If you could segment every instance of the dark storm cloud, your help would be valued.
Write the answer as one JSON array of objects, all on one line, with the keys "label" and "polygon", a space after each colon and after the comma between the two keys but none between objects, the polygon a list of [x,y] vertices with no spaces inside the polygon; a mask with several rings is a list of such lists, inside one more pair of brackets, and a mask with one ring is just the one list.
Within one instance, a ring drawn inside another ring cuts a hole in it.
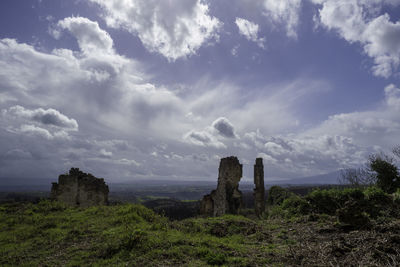
[{"label": "dark storm cloud", "polygon": [[212,127],[217,130],[219,134],[225,137],[230,138],[235,138],[236,136],[235,132],[234,127],[227,118],[222,117],[220,118],[219,118],[213,122]]}]

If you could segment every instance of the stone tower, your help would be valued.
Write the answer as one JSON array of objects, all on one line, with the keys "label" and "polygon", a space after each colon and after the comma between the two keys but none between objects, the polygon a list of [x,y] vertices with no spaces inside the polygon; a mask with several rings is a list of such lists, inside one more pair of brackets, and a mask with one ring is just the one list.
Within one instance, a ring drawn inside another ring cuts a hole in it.
[{"label": "stone tower", "polygon": [[265,195],[264,180],[264,176],[263,163],[262,158],[258,158],[256,159],[256,163],[254,166],[254,181],[255,187],[254,192],[255,210],[255,214],[259,217],[262,215],[265,209]]},{"label": "stone tower", "polygon": [[201,213],[206,215],[213,216],[220,216],[228,213],[237,215],[242,205],[242,194],[238,188],[240,180],[242,176],[242,165],[236,157],[232,156],[226,158],[222,158],[220,162],[219,171],[218,182],[217,189],[212,191],[211,194],[205,195],[201,203]]}]

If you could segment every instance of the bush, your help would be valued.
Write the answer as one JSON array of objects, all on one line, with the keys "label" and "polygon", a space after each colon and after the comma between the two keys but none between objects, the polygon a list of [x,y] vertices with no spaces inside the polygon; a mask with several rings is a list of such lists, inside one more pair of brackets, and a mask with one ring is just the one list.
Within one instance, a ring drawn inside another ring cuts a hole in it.
[{"label": "bush", "polygon": [[281,205],[285,199],[286,199],[294,195],[293,193],[279,186],[273,186],[269,189],[267,199],[267,205],[273,206],[274,205]]},{"label": "bush", "polygon": [[284,200],[282,204],[282,209],[287,211],[290,215],[305,215],[309,213],[311,208],[311,207],[308,201],[307,201],[303,198],[296,195],[294,195]]},{"label": "bush", "polygon": [[321,213],[331,215],[335,215],[337,210],[345,206],[345,203],[350,200],[360,201],[364,201],[364,195],[361,189],[355,188],[349,188],[342,190],[336,189],[322,190],[318,189],[313,191],[306,196],[306,200],[310,203],[311,211],[317,213]]},{"label": "bush", "polygon": [[393,199],[394,203],[400,205],[400,188],[396,189],[398,190],[393,194]]},{"label": "bush", "polygon": [[220,253],[215,253],[209,252],[205,257],[207,264],[212,265],[223,265],[226,261],[226,256],[224,254]]},{"label": "bush", "polygon": [[336,211],[339,222],[353,229],[365,228],[369,226],[370,224],[370,220],[368,215],[364,210],[364,205],[363,201],[350,200],[345,203],[344,207],[341,208]]}]

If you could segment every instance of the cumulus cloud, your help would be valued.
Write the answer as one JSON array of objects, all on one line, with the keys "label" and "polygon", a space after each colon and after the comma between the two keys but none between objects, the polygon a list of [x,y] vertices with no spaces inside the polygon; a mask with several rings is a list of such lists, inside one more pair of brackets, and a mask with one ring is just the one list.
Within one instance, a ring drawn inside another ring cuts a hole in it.
[{"label": "cumulus cloud", "polygon": [[238,28],[241,35],[245,36],[247,40],[255,42],[259,47],[264,48],[264,46],[265,38],[259,38],[258,35],[259,29],[259,25],[257,24],[242,18],[236,18],[235,22]]},{"label": "cumulus cloud", "polygon": [[[333,135],[297,135],[293,136],[283,136],[258,138],[257,140],[250,138],[244,140],[257,152],[258,156],[264,158],[264,162],[271,172],[279,173],[283,176],[299,176],[315,175],[335,171],[341,168],[347,168],[357,166],[364,162],[368,154],[365,148],[356,144],[352,139],[345,136]],[[245,136],[259,136],[259,133],[249,132]]]},{"label": "cumulus cloud", "polygon": [[[173,136],[179,133],[177,138],[181,139],[182,132],[180,116],[184,119],[183,101],[167,88],[155,86],[145,76],[139,63],[118,54],[112,47],[112,40],[108,39],[109,35],[99,28],[97,23],[79,17],[60,20],[58,30],[70,31],[77,39],[80,49],[76,51],[61,48],[48,52],[40,51],[32,45],[20,43],[13,39],[0,39],[0,82],[1,94],[8,96],[0,100],[0,146],[5,152],[21,146],[35,154],[35,158],[21,172],[17,172],[18,166],[10,165],[0,171],[0,175],[35,175],[28,168],[34,168],[39,175],[55,176],[62,170],[71,166],[79,166],[101,176],[130,177],[139,173],[143,176],[151,174],[150,162],[138,170],[138,161],[132,160],[140,155],[140,159],[145,160],[150,149],[166,136]],[[139,143],[140,149],[127,144],[126,140]],[[109,167],[116,164],[122,166],[134,166],[134,169]],[[100,139],[109,141],[89,142],[85,139]],[[45,107],[51,106],[57,108],[32,108],[32,103],[38,106]],[[113,140],[116,131],[122,140]],[[39,159],[41,168],[35,168]]]},{"label": "cumulus cloud", "polygon": [[299,23],[299,15],[301,7],[301,0],[263,0],[263,5],[266,17],[267,17],[274,23],[282,25],[283,24],[286,28],[286,32],[287,36],[293,38],[297,38],[297,27]]},{"label": "cumulus cloud", "polygon": [[185,133],[184,139],[189,142],[196,145],[207,147],[222,148],[226,148],[226,145],[218,140],[213,134],[206,130],[202,131],[191,131],[186,134]]},{"label": "cumulus cloud", "polygon": [[224,149],[228,147],[222,142],[221,138],[230,139],[238,138],[233,125],[226,117],[220,117],[212,122],[211,126],[207,126],[202,130],[198,131],[192,130],[185,134],[183,138],[186,142],[200,146],[207,147],[213,147],[219,149],[223,148]]},{"label": "cumulus cloud", "polygon": [[329,133],[337,135],[344,135],[356,140],[359,145],[366,146],[371,146],[371,139],[375,145],[388,148],[395,146],[398,142],[398,135],[400,132],[400,119],[397,114],[400,108],[400,91],[395,85],[391,84],[384,88],[385,98],[385,102],[383,103],[375,109],[370,110],[347,113],[336,114],[331,116],[317,127],[313,128],[308,131],[309,134],[316,134]]},{"label": "cumulus cloud", "polygon": [[38,127],[34,125],[24,124],[25,125],[21,125],[21,127],[15,130],[16,132],[28,134],[29,135],[40,136],[46,139],[53,139],[54,136],[46,129],[39,127]]},{"label": "cumulus cloud", "polygon": [[202,0],[174,0],[170,1],[140,0],[129,0],[122,2],[118,0],[89,0],[103,7],[104,13],[104,17],[108,26],[116,28],[122,28],[138,36],[143,44],[149,51],[159,53],[171,61],[186,57],[195,54],[199,48],[213,38],[218,38],[218,31],[222,24],[218,19],[209,15],[209,6]]},{"label": "cumulus cloud", "polygon": [[221,117],[217,119],[212,123],[212,126],[221,136],[229,138],[235,138],[237,137],[235,133],[234,127],[230,121],[224,117]]},{"label": "cumulus cloud", "polygon": [[[59,49],[49,52],[40,51],[33,46],[8,39],[0,39],[0,89],[9,96],[1,99],[0,106],[9,116],[0,117],[0,146],[4,152],[22,147],[34,156],[26,168],[28,175],[33,175],[27,170],[40,164],[42,173],[56,175],[72,166],[78,166],[102,177],[171,178],[201,179],[214,177],[221,157],[237,155],[243,163],[253,162],[256,155],[264,156],[270,177],[294,177],[318,174],[362,163],[369,152],[374,150],[372,143],[387,148],[398,142],[400,132],[398,114],[400,107],[400,91],[397,85],[390,85],[385,88],[385,101],[379,108],[360,112],[333,115],[320,124],[310,127],[299,124],[296,108],[301,99],[307,98],[325,87],[322,83],[310,80],[267,86],[261,90],[254,90],[249,98],[243,96],[243,90],[233,84],[225,83],[216,84],[201,81],[183,94],[152,84],[138,62],[120,55],[113,48],[112,42],[96,23],[81,19],[63,20],[67,26],[58,28],[72,33],[78,40],[79,50]],[[0,175],[16,174],[19,166],[10,164],[5,168],[0,168]],[[24,152],[13,151],[10,156],[19,154],[23,157]],[[229,119],[218,116],[229,113]]]},{"label": "cumulus cloud", "polygon": [[104,149],[101,149],[99,153],[99,156],[103,158],[112,158],[113,154],[111,151],[108,151]]},{"label": "cumulus cloud", "polygon": [[374,67],[372,68],[374,75],[388,78],[388,77],[397,72],[400,62],[400,22],[392,22],[388,14],[379,15],[379,11],[386,5],[399,5],[400,1],[363,1],[353,0],[349,1],[339,0],[313,0],[314,3],[321,5],[318,15],[319,23],[324,27],[328,29],[337,31],[342,38],[351,43],[357,43],[361,44],[366,54],[374,60]]},{"label": "cumulus cloud", "polygon": [[78,124],[76,120],[68,117],[56,110],[51,108],[47,109],[40,108],[36,109],[27,109],[21,106],[18,105],[10,107],[10,108],[2,111],[5,116],[12,116],[38,122],[44,125],[54,126],[62,128],[65,128],[69,130],[78,131]]},{"label": "cumulus cloud", "polygon": [[[86,18],[82,17],[68,17],[64,19],[59,21],[56,25],[61,29],[66,29],[74,35],[78,42],[79,46],[84,53],[90,54],[94,52],[98,53],[100,51],[103,53],[113,53],[113,41],[107,32],[103,30],[99,27],[98,22],[92,21]],[[59,38],[60,32],[56,31],[55,37]]]}]

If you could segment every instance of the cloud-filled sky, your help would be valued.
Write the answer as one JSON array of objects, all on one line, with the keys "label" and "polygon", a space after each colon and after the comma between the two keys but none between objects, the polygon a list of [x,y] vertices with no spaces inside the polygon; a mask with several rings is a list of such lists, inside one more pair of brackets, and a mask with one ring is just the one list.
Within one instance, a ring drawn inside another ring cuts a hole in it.
[{"label": "cloud-filled sky", "polygon": [[324,174],[363,164],[369,154],[389,150],[400,142],[400,0],[171,0],[167,1],[153,0],[2,0],[0,8],[0,178],[54,177],[74,166],[114,182],[140,179],[215,180],[220,157],[236,155],[243,164],[245,179],[251,179],[255,157],[263,157],[267,181]]}]

